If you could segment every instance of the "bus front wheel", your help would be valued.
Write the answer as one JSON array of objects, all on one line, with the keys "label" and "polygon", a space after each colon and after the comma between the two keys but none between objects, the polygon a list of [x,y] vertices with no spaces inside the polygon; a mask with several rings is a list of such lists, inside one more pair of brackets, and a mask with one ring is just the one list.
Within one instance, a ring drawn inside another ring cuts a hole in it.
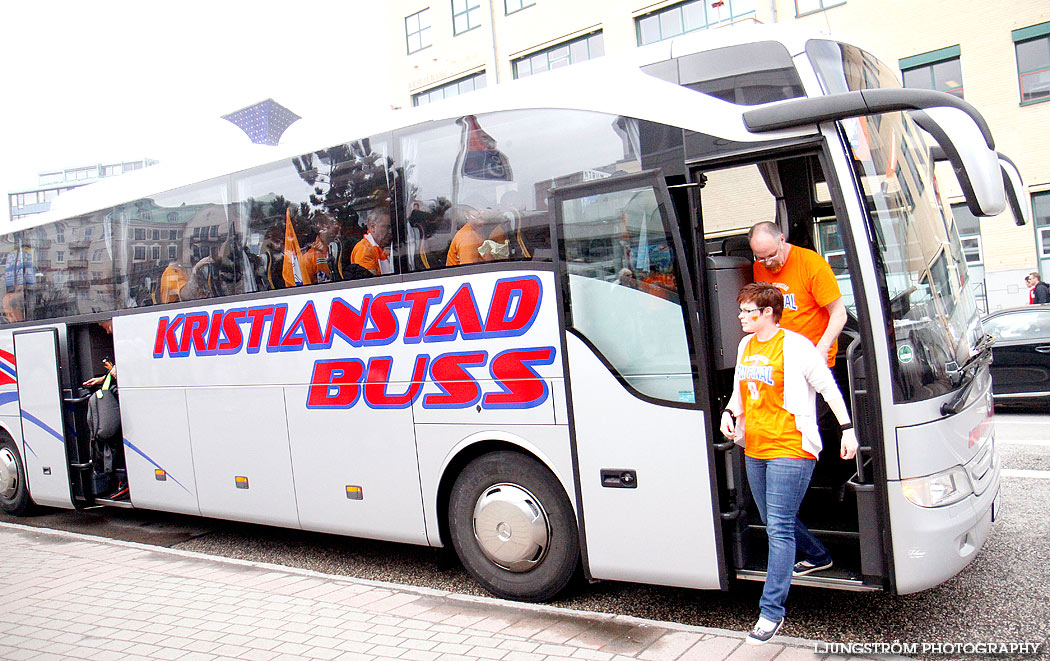
[{"label": "bus front wheel", "polygon": [[574,511],[560,483],[544,465],[535,459],[515,452],[501,451],[481,456],[468,464],[456,479],[449,501],[449,527],[453,545],[466,570],[488,591],[499,597],[527,601],[545,601],[555,596],[569,583],[579,563],[579,540]]},{"label": "bus front wheel", "polygon": [[14,516],[22,516],[28,514],[33,503],[29,495],[25,471],[23,463],[14,441],[4,433],[0,432],[0,510],[7,514]]}]

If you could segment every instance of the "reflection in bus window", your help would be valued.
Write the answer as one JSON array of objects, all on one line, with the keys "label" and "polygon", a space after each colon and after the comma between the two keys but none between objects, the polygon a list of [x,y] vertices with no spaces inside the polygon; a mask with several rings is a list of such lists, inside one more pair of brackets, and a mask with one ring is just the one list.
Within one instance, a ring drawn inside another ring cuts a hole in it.
[{"label": "reflection in bus window", "polygon": [[561,249],[569,276],[570,324],[592,343],[631,387],[646,395],[670,401],[695,402],[682,309],[676,284],[674,247],[653,188],[646,186],[582,196],[561,202]]},{"label": "reflection in bus window", "polygon": [[110,260],[95,262],[90,258],[96,252],[111,255],[113,240],[108,234],[110,223],[104,211],[73,218],[25,232],[20,250],[8,253],[8,263],[13,261],[10,279],[5,266],[5,280],[12,280],[8,288],[13,298],[6,307],[17,310],[19,301],[24,307],[25,320],[37,320],[103,311],[114,308],[114,279]]},{"label": "reflection in bus window", "polygon": [[[393,197],[390,192],[395,174],[391,169],[385,141],[374,138],[347,143],[303,155],[290,160],[255,168],[234,177],[234,201],[246,226],[246,249],[253,286],[260,291],[371,277],[373,272],[352,262],[353,249],[365,238],[369,213],[379,209],[389,217]],[[388,243],[389,263],[394,265],[393,250]],[[286,256],[294,256],[294,261],[286,261]]]}]

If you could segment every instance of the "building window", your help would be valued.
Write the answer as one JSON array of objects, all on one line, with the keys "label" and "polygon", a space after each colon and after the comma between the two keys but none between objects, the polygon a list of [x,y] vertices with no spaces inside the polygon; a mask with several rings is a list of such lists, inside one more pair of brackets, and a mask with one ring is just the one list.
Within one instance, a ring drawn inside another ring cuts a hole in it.
[{"label": "building window", "polygon": [[486,73],[480,72],[451,82],[413,95],[413,105],[418,106],[484,88],[486,84]]},{"label": "building window", "polygon": [[405,18],[405,24],[407,44],[407,51],[409,55],[432,45],[430,33],[431,27],[428,7]]},{"label": "building window", "polygon": [[1032,194],[1032,206],[1036,237],[1037,257],[1039,261],[1039,270],[1044,281],[1050,281],[1050,191]]},{"label": "building window", "polygon": [[960,47],[958,45],[902,59],[899,62],[905,87],[927,89],[950,93],[960,98],[964,97],[960,57]]},{"label": "building window", "polygon": [[704,0],[695,0],[676,4],[636,18],[636,26],[638,45],[645,45],[674,37],[689,32],[716,26],[720,24],[755,15],[755,0],[719,0],[709,3]]},{"label": "building window", "polygon": [[845,0],[795,0],[796,16],[801,16],[821,11],[833,7],[845,4]]},{"label": "building window", "polygon": [[480,26],[481,16],[481,6],[479,0],[452,0],[453,21],[454,35],[458,35]]},{"label": "building window", "polygon": [[133,253],[133,257],[134,261],[142,261],[146,259],[146,250],[144,246],[134,246]]},{"label": "building window", "polygon": [[1050,22],[1012,31],[1012,37],[1015,44],[1021,100],[1022,104],[1050,99]]},{"label": "building window", "polygon": [[146,238],[145,228],[134,228],[133,235],[134,240],[145,240]]},{"label": "building window", "polygon": [[505,8],[505,14],[509,15],[523,9],[534,5],[536,0],[504,0]]},{"label": "building window", "polygon": [[514,78],[521,78],[587,60],[604,55],[603,33],[599,31],[543,50],[513,61]]},{"label": "building window", "polygon": [[168,245],[167,250],[168,260],[176,260],[177,247],[173,245]]}]

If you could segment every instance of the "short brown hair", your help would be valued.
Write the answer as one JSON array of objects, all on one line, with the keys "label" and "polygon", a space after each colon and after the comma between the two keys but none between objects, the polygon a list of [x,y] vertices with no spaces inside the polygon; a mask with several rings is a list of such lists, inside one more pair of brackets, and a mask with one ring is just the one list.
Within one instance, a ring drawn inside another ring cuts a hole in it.
[{"label": "short brown hair", "polygon": [[761,308],[770,307],[773,312],[773,321],[779,323],[782,315],[784,302],[783,295],[777,286],[768,282],[756,282],[744,286],[738,295],[737,301],[739,305],[750,301]]},{"label": "short brown hair", "polygon": [[1041,281],[1041,277],[1039,272],[1035,271],[1037,272],[1032,272],[1025,277],[1025,280],[1028,280],[1029,278],[1033,278],[1037,281]]}]

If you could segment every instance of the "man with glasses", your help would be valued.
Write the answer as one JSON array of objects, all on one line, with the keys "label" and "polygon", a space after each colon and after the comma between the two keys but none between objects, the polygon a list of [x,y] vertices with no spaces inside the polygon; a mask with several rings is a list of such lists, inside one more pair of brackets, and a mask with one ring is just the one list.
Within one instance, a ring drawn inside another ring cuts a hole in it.
[{"label": "man with glasses", "polygon": [[785,301],[781,326],[807,337],[826,358],[828,367],[834,367],[838,340],[847,318],[846,311],[837,282],[829,264],[816,252],[788,243],[776,223],[766,221],[755,224],[750,230],[748,237],[754,257],[753,276],[755,282],[771,282],[782,291]]},{"label": "man with glasses", "polygon": [[1050,285],[1041,281],[1039,272],[1033,272],[1025,277],[1025,281],[1030,290],[1030,304],[1036,305],[1050,303]]}]

